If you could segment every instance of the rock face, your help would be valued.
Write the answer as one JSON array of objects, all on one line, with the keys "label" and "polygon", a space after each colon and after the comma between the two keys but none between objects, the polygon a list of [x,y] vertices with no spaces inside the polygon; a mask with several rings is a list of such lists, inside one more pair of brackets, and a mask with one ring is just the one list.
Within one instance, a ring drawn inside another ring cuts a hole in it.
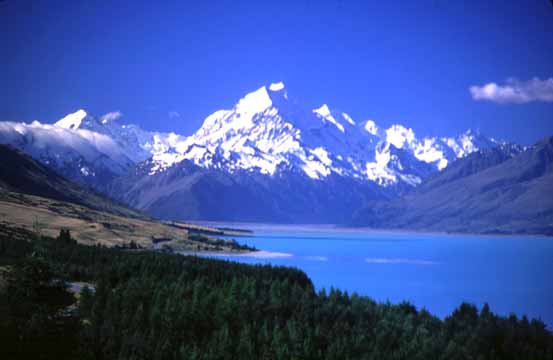
[{"label": "rock face", "polygon": [[298,222],[335,222],[348,219],[353,211],[370,201],[392,198],[417,186],[455,161],[475,151],[504,144],[473,131],[468,131],[454,138],[418,138],[411,128],[400,125],[382,129],[372,120],[356,122],[346,113],[330,109],[326,104],[314,109],[307,109],[291,97],[283,83],[277,83],[259,88],[240,99],[232,109],[217,111],[206,118],[198,131],[189,137],[171,133],[146,132],[135,125],[119,123],[120,113],[112,113],[96,118],[81,110],[67,116],[53,125],[0,123],[0,142],[15,146],[69,178],[88,185],[157,216],[178,219],[240,220]]},{"label": "rock face", "polygon": [[515,146],[505,146],[476,152],[456,162],[418,188],[401,198],[386,202],[373,202],[355,215],[353,221],[355,225],[385,228],[427,230],[459,232],[553,234],[553,164],[553,137],[548,137],[525,150]]}]

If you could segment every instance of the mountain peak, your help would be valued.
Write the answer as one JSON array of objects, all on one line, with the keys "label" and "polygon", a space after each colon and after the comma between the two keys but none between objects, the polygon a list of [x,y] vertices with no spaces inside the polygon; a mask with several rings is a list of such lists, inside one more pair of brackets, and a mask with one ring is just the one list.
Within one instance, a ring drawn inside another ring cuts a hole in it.
[{"label": "mountain peak", "polygon": [[286,88],[283,82],[277,82],[279,83],[274,83],[270,84],[269,89],[271,91],[280,91]]},{"label": "mountain peak", "polygon": [[375,122],[375,121],[368,119],[370,120],[367,120],[364,127],[367,132],[373,135],[378,135],[379,128],[378,127]]},{"label": "mountain peak", "polygon": [[255,91],[248,94],[237,103],[236,107],[237,113],[249,114],[253,115],[254,114],[262,112],[273,105],[271,98],[265,85]]},{"label": "mountain peak", "polygon": [[401,149],[406,144],[411,144],[416,138],[414,131],[410,128],[407,128],[401,125],[396,124],[389,127],[391,128],[386,129],[386,141],[394,145],[396,148]]},{"label": "mountain peak", "polygon": [[[179,162],[189,160],[200,167],[224,169],[230,173],[240,170],[257,171],[263,174],[273,174],[279,169],[292,169],[301,171],[309,177],[320,180],[332,173],[348,178],[369,180],[380,186],[402,185],[416,186],[429,173],[429,169],[442,170],[452,161],[479,149],[491,147],[497,142],[478,135],[478,131],[470,130],[456,137],[446,138],[417,138],[411,128],[400,125],[393,125],[388,128],[379,128],[373,120],[367,120],[358,124],[346,113],[331,108],[325,103],[316,109],[304,109],[295,101],[288,100],[287,91],[283,82],[266,84],[245,95],[230,110],[220,110],[208,116],[199,130],[190,137],[178,136],[174,134],[147,132],[133,125],[124,125],[115,121],[124,115],[119,111],[113,111],[96,118],[81,110],[68,115],[56,123],[58,127],[70,130],[80,136],[89,136],[96,140],[96,134],[102,134],[114,140],[125,157],[136,163],[152,158],[151,174],[161,172]],[[4,137],[8,143],[19,143],[12,139],[23,131],[6,129]],[[21,126],[13,123],[12,128]],[[93,133],[80,131],[82,128]]]},{"label": "mountain peak", "polygon": [[82,109],[79,109],[79,110],[73,113],[66,115],[66,116],[55,123],[56,126],[61,127],[67,129],[75,130],[79,128],[83,120],[87,115],[86,111]]},{"label": "mountain peak", "polygon": [[338,122],[332,114],[327,104],[323,104],[322,106],[312,111],[321,117],[326,121],[328,121],[335,125],[341,132],[345,132],[344,126]]},{"label": "mountain peak", "polygon": [[331,113],[329,108],[327,104],[323,104],[318,108],[313,110],[313,111],[323,117],[326,117],[331,116]]}]

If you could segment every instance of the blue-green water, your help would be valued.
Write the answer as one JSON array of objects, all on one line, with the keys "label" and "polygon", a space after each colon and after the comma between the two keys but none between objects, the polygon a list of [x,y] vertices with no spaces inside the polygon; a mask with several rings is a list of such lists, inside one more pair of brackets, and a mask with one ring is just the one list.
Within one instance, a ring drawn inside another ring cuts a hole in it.
[{"label": "blue-green water", "polygon": [[407,299],[419,308],[424,307],[440,317],[447,315],[463,301],[481,305],[488,302],[494,312],[505,315],[512,313],[540,318],[551,328],[553,323],[553,238],[520,236],[488,236],[369,232],[323,227],[236,225],[252,228],[256,236],[236,238],[239,242],[248,244],[269,252],[290,254],[267,254],[268,257],[226,256],[226,258],[248,263],[268,263],[296,267],[306,272],[318,289],[334,287],[368,296],[381,301],[399,302]]}]

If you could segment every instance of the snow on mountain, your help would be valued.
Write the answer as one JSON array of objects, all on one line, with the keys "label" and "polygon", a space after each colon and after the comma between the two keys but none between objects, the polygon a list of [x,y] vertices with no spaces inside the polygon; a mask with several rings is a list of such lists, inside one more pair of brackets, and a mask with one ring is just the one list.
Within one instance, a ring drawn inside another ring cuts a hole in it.
[{"label": "snow on mountain", "polygon": [[397,148],[400,149],[406,146],[411,147],[415,140],[415,134],[412,129],[405,127],[401,125],[392,125],[390,128],[386,129],[386,141],[392,144]]},{"label": "snow on mountain", "polygon": [[66,176],[72,179],[91,184],[97,181],[104,181],[123,174],[132,164],[131,160],[126,156],[120,147],[111,137],[88,130],[77,128],[86,115],[81,110],[74,116],[69,116],[64,118],[62,123],[65,127],[54,125],[42,124],[37,121],[30,124],[10,122],[0,122],[0,143],[9,144],[25,152],[41,162],[53,167]]},{"label": "snow on mountain", "polygon": [[[84,110],[80,110],[75,113],[67,115],[66,117],[55,123],[56,126],[71,129],[87,130],[110,137],[120,148],[123,153],[134,163],[138,163],[154,157],[160,165],[160,168],[165,168],[173,164],[179,157],[175,155],[179,146],[186,138],[182,136],[172,133],[148,132],[133,124],[123,124],[116,121],[123,116],[120,112],[114,112],[106,114],[98,118],[88,115]],[[77,121],[69,121],[65,119],[69,119]]]},{"label": "snow on mountain", "polygon": [[459,136],[455,139],[449,138],[442,138],[441,141],[446,143],[454,152],[458,158],[463,157],[467,155],[480,149],[487,148],[499,145],[503,143],[492,138],[488,138],[484,136],[478,131],[468,130]]},{"label": "snow on mountain", "polygon": [[71,130],[58,127],[54,125],[42,124],[36,121],[31,124],[8,122],[0,122],[0,135],[3,143],[8,143],[18,147],[28,148],[29,151],[37,152],[43,155],[47,152],[52,152],[57,158],[62,158],[77,154],[88,161],[93,162],[101,158],[106,158],[110,160],[115,164],[129,163],[129,159],[123,154],[122,150],[111,137],[88,130],[80,129]]},{"label": "snow on mountain", "polygon": [[242,98],[233,109],[220,110],[207,117],[199,130],[193,135],[174,145],[171,154],[154,154],[151,174],[162,171],[173,164],[183,160],[190,160],[200,167],[209,168],[221,168],[229,172],[245,169],[271,175],[283,168],[300,168],[309,178],[321,180],[333,173],[343,176],[369,180],[383,186],[390,186],[401,182],[413,186],[419,184],[431,169],[442,170],[450,162],[482,147],[492,147],[494,142],[472,132],[468,132],[456,138],[417,138],[413,130],[400,125],[394,125],[382,132],[372,119],[358,124],[346,113],[332,111],[327,104],[308,112],[289,99],[283,82],[262,87]]},{"label": "snow on mountain", "polygon": [[[135,125],[121,123],[122,113],[115,112],[96,118],[81,110],[66,116],[53,125],[0,123],[0,142],[10,143],[28,151],[33,156],[62,159],[80,156],[90,163],[104,155],[107,167],[119,171],[129,167],[129,162],[138,163],[149,160],[149,175],[157,174],[184,160],[189,160],[201,168],[218,169],[231,173],[244,170],[269,175],[293,169],[314,180],[322,180],[332,174],[373,182],[384,187],[400,184],[416,186],[432,171],[442,170],[452,161],[479,149],[495,146],[497,142],[471,130],[455,138],[418,138],[413,130],[397,123],[383,130],[372,120],[357,122],[344,112],[335,111],[325,104],[314,110],[303,109],[296,101],[290,99],[284,84],[280,82],[261,87],[240,99],[232,109],[217,111],[207,117],[197,132],[188,137],[172,133],[148,132]],[[83,168],[82,173],[94,173],[93,169]]]},{"label": "snow on mountain", "polygon": [[55,123],[55,125],[66,129],[76,130],[80,127],[83,120],[87,115],[87,113],[82,109],[81,109],[77,111],[77,112],[69,114]]},{"label": "snow on mountain", "polygon": [[[361,165],[357,158],[366,158],[372,145],[368,138],[349,116],[343,113],[333,114],[326,104],[313,111],[304,111],[295,103],[289,100],[283,83],[262,87],[241,99],[233,109],[218,111],[207,117],[199,130],[193,135],[180,144],[175,155],[175,162],[187,159],[202,167],[221,167],[230,172],[244,169],[272,175],[280,168],[292,167],[302,169],[307,176],[313,179],[322,179],[333,172],[342,175],[360,176]],[[216,156],[222,157],[223,162],[213,162]],[[154,167],[153,172],[160,170],[161,166]]]},{"label": "snow on mountain", "polygon": [[284,89],[284,85],[283,82],[279,82],[277,83],[273,83],[269,86],[269,90],[274,91],[278,91]]},{"label": "snow on mountain", "polygon": [[337,121],[332,115],[327,105],[325,104],[324,104],[319,108],[312,111],[317,114],[326,121],[327,121],[335,125],[341,132],[345,132],[344,126]]},{"label": "snow on mountain", "polygon": [[373,120],[367,120],[364,127],[367,132],[373,135],[378,135],[379,129],[376,124]]}]

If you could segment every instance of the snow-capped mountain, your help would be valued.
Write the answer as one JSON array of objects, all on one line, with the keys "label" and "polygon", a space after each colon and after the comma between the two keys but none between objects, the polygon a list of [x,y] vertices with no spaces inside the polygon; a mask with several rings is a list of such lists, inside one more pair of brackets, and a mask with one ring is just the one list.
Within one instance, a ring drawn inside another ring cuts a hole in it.
[{"label": "snow-capped mountain", "polygon": [[[230,109],[217,111],[207,117],[200,128],[192,136],[146,131],[136,125],[123,123],[119,111],[95,118],[82,109],[68,115],[52,125],[35,122],[31,124],[0,122],[0,143],[7,143],[17,147],[71,179],[91,185],[121,200],[162,217],[213,218],[214,205],[201,208],[200,204],[210,203],[213,191],[218,193],[218,199],[236,203],[240,199],[248,199],[252,209],[252,216],[242,216],[237,220],[268,220],[277,215],[284,221],[295,221],[285,214],[303,214],[306,207],[316,204],[325,211],[312,218],[328,221],[340,216],[345,217],[369,199],[394,196],[407,189],[417,186],[431,175],[446,168],[450,163],[477,150],[494,147],[502,143],[470,130],[456,137],[417,137],[413,129],[397,124],[384,129],[372,120],[357,121],[344,112],[335,110],[324,104],[315,109],[307,109],[289,95],[284,83],[275,83],[258,89],[244,96]],[[268,209],[265,217],[257,218],[259,203]],[[222,213],[237,212],[236,208],[221,209]],[[335,214],[338,208],[344,214]]]},{"label": "snow-capped mountain", "polygon": [[290,99],[283,83],[262,87],[244,97],[230,110],[220,110],[207,117],[199,130],[189,138],[173,135],[174,141],[165,141],[168,151],[152,152],[152,165],[149,174],[155,174],[183,160],[190,160],[199,167],[222,169],[230,173],[240,170],[247,170],[273,176],[280,169],[299,168],[311,179],[322,180],[331,174],[371,181],[384,187],[402,183],[412,186],[419,184],[432,169],[442,170],[448,163],[479,149],[496,146],[496,141],[485,137],[476,132],[468,131],[455,138],[417,138],[413,130],[401,125],[394,125],[386,129],[380,129],[374,121],[370,120],[357,123],[345,112],[333,111],[325,104],[314,110],[303,109],[297,102]]},{"label": "snow-capped mountain", "polygon": [[312,110],[302,108],[297,102],[290,99],[283,82],[262,87],[240,99],[232,109],[218,111],[207,117],[199,130],[189,137],[171,133],[148,132],[133,124],[123,124],[118,121],[121,113],[111,113],[98,118],[92,117],[83,110],[67,115],[52,126],[35,122],[31,124],[3,123],[0,129],[0,142],[14,145],[46,163],[58,168],[77,166],[82,176],[92,176],[100,165],[117,175],[129,167],[129,162],[136,163],[151,159],[150,174],[158,173],[183,160],[189,160],[200,167],[222,169],[231,173],[241,169],[273,176],[278,169],[298,168],[310,178],[320,180],[332,174],[372,181],[381,186],[389,186],[401,183],[417,186],[428,172],[429,167],[441,170],[449,163],[479,149],[496,146],[497,142],[476,132],[469,131],[455,138],[417,138],[413,130],[401,125],[395,125],[383,130],[372,119],[357,123],[346,113],[331,110],[326,104]]},{"label": "snow-capped mountain", "polygon": [[93,131],[82,129],[67,129],[54,125],[42,124],[36,121],[30,124],[9,122],[0,122],[0,143],[9,144],[23,151],[39,161],[53,168],[66,177],[90,185],[104,183],[124,174],[134,164],[124,153],[119,145],[110,137]]},{"label": "snow-capped mountain", "polygon": [[148,132],[133,124],[122,124],[117,120],[123,115],[118,112],[106,114],[98,118],[91,116],[85,110],[81,109],[76,112],[68,115],[55,123],[55,126],[70,130],[87,130],[108,136],[116,143],[117,143],[124,154],[135,163],[141,162],[155,156],[159,156],[160,160],[169,155],[174,151],[174,149],[186,138],[173,133],[168,133]]},{"label": "snow-capped mountain", "polygon": [[346,113],[332,110],[325,104],[314,110],[304,108],[289,95],[282,83],[263,87],[245,96],[231,109],[218,111],[207,117],[199,130],[190,137],[176,137],[169,151],[152,154],[152,159],[142,163],[128,177],[117,180],[110,192],[123,201],[161,218],[249,221],[316,222],[333,222],[348,221],[351,213],[371,200],[390,198],[418,184],[456,159],[481,148],[494,147],[497,142],[473,131],[468,131],[454,138],[418,138],[412,129],[399,125],[383,129],[371,120],[357,122]]}]

